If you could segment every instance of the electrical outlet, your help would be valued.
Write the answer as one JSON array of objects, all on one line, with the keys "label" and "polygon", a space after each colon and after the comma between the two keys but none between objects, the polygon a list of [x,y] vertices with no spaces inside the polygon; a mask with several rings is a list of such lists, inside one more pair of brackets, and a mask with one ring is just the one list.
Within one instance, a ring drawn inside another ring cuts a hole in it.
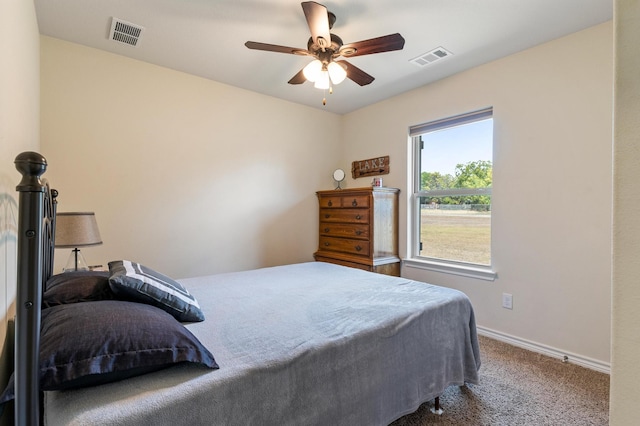
[{"label": "electrical outlet", "polygon": [[512,294],[507,293],[503,293],[502,298],[502,307],[508,309],[513,309],[513,298]]}]

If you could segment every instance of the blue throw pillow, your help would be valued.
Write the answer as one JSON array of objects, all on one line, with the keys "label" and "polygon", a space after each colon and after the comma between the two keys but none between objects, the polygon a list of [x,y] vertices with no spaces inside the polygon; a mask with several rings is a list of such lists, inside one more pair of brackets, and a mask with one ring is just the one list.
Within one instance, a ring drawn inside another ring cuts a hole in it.
[{"label": "blue throw pillow", "polygon": [[45,290],[43,294],[42,304],[44,308],[50,307],[62,304],[104,300],[113,300],[114,296],[109,286],[108,278],[110,274],[106,271],[74,271],[72,272],[66,272],[52,276],[45,284]]},{"label": "blue throw pillow", "polygon": [[110,274],[109,284],[112,291],[119,298],[149,304],[164,310],[183,322],[196,322],[204,320],[204,315],[196,299],[179,283],[172,279],[141,264],[125,260],[108,262]]}]

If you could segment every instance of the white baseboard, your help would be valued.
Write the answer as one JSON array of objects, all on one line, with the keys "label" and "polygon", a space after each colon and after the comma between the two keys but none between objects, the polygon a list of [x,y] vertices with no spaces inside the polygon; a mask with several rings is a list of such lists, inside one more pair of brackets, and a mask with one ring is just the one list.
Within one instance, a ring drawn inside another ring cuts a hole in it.
[{"label": "white baseboard", "polygon": [[478,334],[484,336],[518,347],[571,363],[587,368],[607,374],[610,374],[611,367],[610,363],[607,363],[561,350],[500,332],[483,327],[477,325],[477,330]]}]

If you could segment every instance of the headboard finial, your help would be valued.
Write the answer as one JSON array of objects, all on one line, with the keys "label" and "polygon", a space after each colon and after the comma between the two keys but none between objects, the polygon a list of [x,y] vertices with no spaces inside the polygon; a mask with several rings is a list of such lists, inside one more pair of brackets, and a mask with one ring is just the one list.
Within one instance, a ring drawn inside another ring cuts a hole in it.
[{"label": "headboard finial", "polygon": [[25,191],[30,192],[45,192],[45,185],[40,180],[40,176],[46,171],[47,165],[46,159],[40,154],[35,152],[27,151],[18,155],[14,161],[16,168],[23,176],[21,181],[16,188],[16,190],[21,192]]}]

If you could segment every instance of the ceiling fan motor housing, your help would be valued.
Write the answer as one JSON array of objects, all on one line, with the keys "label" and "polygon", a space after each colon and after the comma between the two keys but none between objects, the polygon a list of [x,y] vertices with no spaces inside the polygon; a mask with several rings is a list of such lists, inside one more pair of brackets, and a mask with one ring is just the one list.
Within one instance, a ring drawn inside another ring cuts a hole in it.
[{"label": "ceiling fan motor housing", "polygon": [[[311,52],[315,55],[319,57],[323,52],[329,51],[331,56],[338,54],[343,44],[342,39],[338,36],[332,33],[331,34],[331,42],[330,46],[323,47],[313,41],[313,37],[310,37],[307,44],[307,50]],[[324,40],[320,36],[318,40]]]}]

